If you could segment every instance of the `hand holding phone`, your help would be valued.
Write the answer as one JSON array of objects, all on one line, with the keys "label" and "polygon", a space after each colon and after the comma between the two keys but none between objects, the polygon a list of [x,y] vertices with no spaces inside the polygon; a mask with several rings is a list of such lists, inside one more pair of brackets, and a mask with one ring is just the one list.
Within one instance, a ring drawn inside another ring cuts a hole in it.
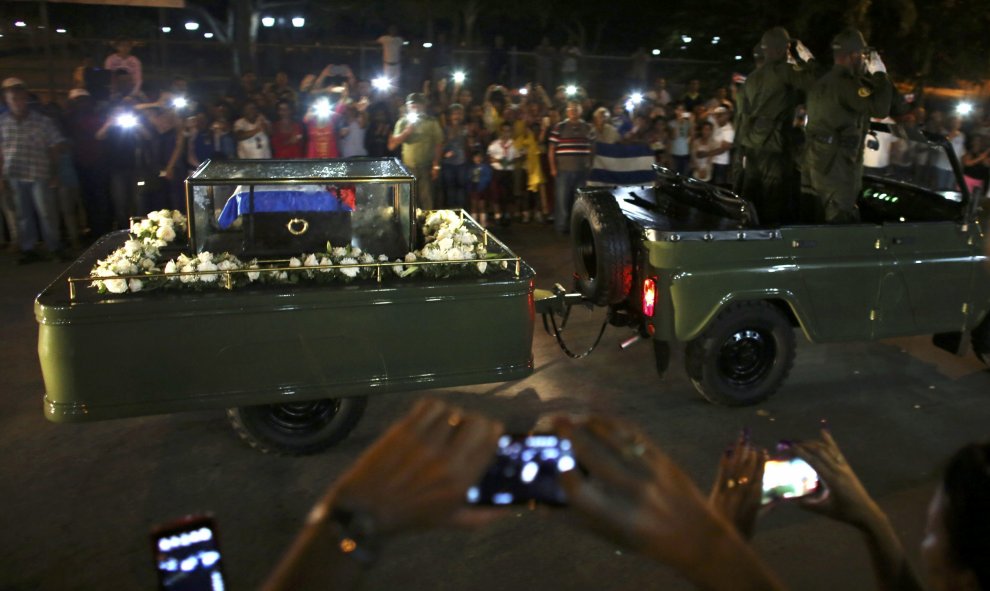
[{"label": "hand holding phone", "polygon": [[225,589],[225,584],[215,522],[210,515],[191,515],[156,527],[151,534],[152,551],[159,580],[159,590],[164,591],[216,591]]}]

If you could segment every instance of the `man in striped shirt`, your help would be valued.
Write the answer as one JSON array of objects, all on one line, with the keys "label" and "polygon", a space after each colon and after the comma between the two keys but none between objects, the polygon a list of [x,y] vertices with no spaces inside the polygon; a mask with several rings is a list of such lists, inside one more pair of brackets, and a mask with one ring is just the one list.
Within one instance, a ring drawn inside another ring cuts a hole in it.
[{"label": "man in striped shirt", "polygon": [[555,126],[549,137],[549,152],[548,156],[550,172],[555,178],[555,228],[558,234],[567,235],[570,229],[570,218],[576,190],[585,185],[591,168],[592,158],[592,149],[596,138],[594,128],[580,118],[582,108],[579,101],[569,100],[566,107],[566,119]]}]

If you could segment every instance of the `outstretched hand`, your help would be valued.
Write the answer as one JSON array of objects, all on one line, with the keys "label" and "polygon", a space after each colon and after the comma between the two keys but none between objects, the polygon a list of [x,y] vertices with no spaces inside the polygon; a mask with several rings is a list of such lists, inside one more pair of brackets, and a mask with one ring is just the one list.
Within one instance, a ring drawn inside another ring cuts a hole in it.
[{"label": "outstretched hand", "polygon": [[588,528],[610,541],[670,565],[696,584],[706,588],[751,588],[774,589],[778,585],[756,556],[729,524],[712,510],[690,478],[665,454],[635,426],[615,418],[593,416],[578,424],[566,418],[557,418],[555,425],[559,435],[572,441],[576,459],[588,472],[587,477],[573,471],[562,474],[561,479],[570,506]]},{"label": "outstretched hand", "polygon": [[425,399],[418,402],[409,414],[394,425],[360,457],[332,488],[329,496],[331,505],[366,514],[372,517],[378,533],[390,534],[436,526],[477,526],[507,513],[501,510],[472,508],[465,504],[466,493],[469,487],[477,482],[493,459],[497,441],[504,429],[500,423],[433,399]]},{"label": "outstretched hand", "polygon": [[709,502],[713,509],[734,526],[744,539],[752,539],[755,527],[755,523],[761,509],[762,483],[764,465],[767,459],[767,451],[754,448],[743,432],[731,448],[721,457],[715,481],[709,496]]},{"label": "outstretched hand", "polygon": [[794,445],[794,453],[814,468],[825,488],[823,494],[804,498],[800,501],[802,506],[837,520],[862,528],[881,511],[865,489],[827,429],[822,429],[820,440],[801,442]]}]

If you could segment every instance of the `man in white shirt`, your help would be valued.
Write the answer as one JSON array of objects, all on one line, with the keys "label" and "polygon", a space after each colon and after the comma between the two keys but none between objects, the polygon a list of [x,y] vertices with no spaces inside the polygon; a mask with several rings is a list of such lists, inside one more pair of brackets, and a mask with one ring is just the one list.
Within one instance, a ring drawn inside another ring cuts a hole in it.
[{"label": "man in white shirt", "polygon": [[258,110],[257,105],[250,101],[244,104],[242,117],[235,122],[233,127],[235,139],[237,140],[237,157],[244,159],[270,159],[272,155],[268,132],[270,125],[266,118]]},{"label": "man in white shirt", "polygon": [[731,182],[731,151],[734,139],[734,129],[731,123],[728,109],[723,106],[713,108],[714,128],[713,139],[719,147],[708,155],[712,158],[712,183],[721,186],[728,186]]},{"label": "man in white shirt", "polygon": [[389,26],[387,34],[379,37],[376,42],[382,46],[383,58],[383,75],[392,83],[393,87],[400,87],[401,63],[401,50],[404,43],[404,39],[398,35],[397,26]]}]

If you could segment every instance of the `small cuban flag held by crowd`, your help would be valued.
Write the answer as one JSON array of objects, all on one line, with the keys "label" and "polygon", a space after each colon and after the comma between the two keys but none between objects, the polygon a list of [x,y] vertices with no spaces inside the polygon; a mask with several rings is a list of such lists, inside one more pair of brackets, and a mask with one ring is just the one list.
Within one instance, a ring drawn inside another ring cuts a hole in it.
[{"label": "small cuban flag held by crowd", "polygon": [[353,212],[356,207],[356,194],[354,186],[296,185],[254,185],[253,208],[251,202],[250,187],[238,185],[226,203],[218,218],[218,225],[225,229],[232,225],[239,216],[252,213],[289,212]]},{"label": "small cuban flag held by crowd", "polygon": [[595,146],[595,154],[588,182],[588,186],[619,185],[642,185],[651,184],[655,178],[653,167],[655,157],[652,149],[649,145],[641,143],[605,143],[597,142]]}]

